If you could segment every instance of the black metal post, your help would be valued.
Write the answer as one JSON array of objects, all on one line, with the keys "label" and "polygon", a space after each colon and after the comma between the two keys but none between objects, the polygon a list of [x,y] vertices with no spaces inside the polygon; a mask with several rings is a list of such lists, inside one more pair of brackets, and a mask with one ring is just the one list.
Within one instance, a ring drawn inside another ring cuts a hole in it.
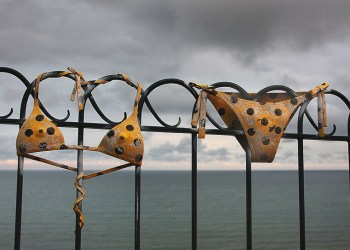
[{"label": "black metal post", "polygon": [[14,249],[16,250],[20,250],[21,232],[21,223],[22,207],[23,187],[23,166],[24,160],[23,156],[19,156],[18,159],[17,181],[16,201],[16,211],[15,230],[15,240]]},{"label": "black metal post", "polygon": [[[348,145],[348,166],[349,172],[348,170],[349,186],[349,193],[350,191],[350,140],[347,141]],[[349,113],[348,120],[347,128],[348,132],[348,138],[350,135],[350,115]]]},{"label": "black metal post", "polygon": [[247,147],[246,150],[246,234],[247,246],[247,250],[251,250],[252,248],[252,198],[251,171],[251,153],[249,147]]},{"label": "black metal post", "polygon": [[197,135],[196,133],[192,133],[192,172],[191,170],[192,176],[192,250],[197,250]]},{"label": "black metal post", "polygon": [[311,98],[303,103],[300,109],[298,117],[297,133],[299,137],[298,138],[298,169],[299,191],[299,215],[300,237],[300,250],[305,250],[305,209],[304,186],[304,154],[303,143],[304,139],[302,138],[303,132],[303,119],[306,109],[307,106],[311,100]]},{"label": "black metal post", "polygon": [[[81,250],[81,229],[79,224],[80,220],[78,213],[76,216],[76,220],[75,241],[75,250]],[[77,153],[77,176],[82,173],[83,173],[83,150],[78,150]],[[83,145],[84,137],[84,127],[79,126],[78,129],[78,145]],[[84,109],[80,111],[79,112],[79,123],[83,123],[84,121]],[[82,187],[83,183],[82,178],[78,180],[78,185]],[[82,201],[77,204],[79,208],[82,212]],[[77,198],[80,197],[81,193],[77,190],[76,195]]]},{"label": "black metal post", "polygon": [[134,241],[135,246],[135,250],[140,250],[140,210],[141,196],[140,192],[141,188],[141,166],[135,166],[135,243]]},{"label": "black metal post", "polygon": [[299,215],[300,235],[300,248],[301,250],[305,250],[305,218],[304,189],[304,165],[303,144],[303,139],[298,139],[298,169],[299,189]]}]

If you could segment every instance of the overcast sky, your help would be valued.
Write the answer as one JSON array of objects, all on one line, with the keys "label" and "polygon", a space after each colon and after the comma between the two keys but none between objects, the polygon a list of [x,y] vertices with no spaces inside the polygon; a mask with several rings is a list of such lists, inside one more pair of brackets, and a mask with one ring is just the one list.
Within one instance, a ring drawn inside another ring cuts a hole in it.
[{"label": "overcast sky", "polygon": [[[151,83],[164,78],[178,78],[188,82],[193,81],[207,83],[230,81],[239,84],[249,92],[255,92],[268,85],[283,84],[297,91],[305,91],[323,82],[329,82],[332,88],[340,91],[349,98],[350,20],[350,2],[346,0],[249,0],[202,0],[170,1],[166,0],[106,1],[20,1],[0,0],[0,65],[14,68],[23,74],[31,81],[40,73],[45,71],[64,70],[69,66],[83,72],[86,79],[94,79],[114,73],[125,73],[141,83],[145,90]],[[144,133],[145,139],[144,169],[190,169],[190,136],[167,135],[156,133]],[[234,138],[219,136],[209,136],[199,144],[199,169],[244,169],[244,152]],[[181,127],[190,127],[190,115],[194,100],[185,89],[177,86],[165,86],[151,94],[150,100],[162,118],[170,124],[176,124],[179,115],[182,119]],[[306,142],[305,147],[307,168],[318,168],[345,169],[347,165],[346,143],[324,143]],[[135,93],[126,86],[113,84],[95,89],[94,95],[98,103],[110,119],[117,121],[122,119],[124,110],[129,114]],[[68,108],[72,114],[70,120],[76,120],[76,104],[70,103],[69,99],[74,83],[67,80],[55,80],[41,88],[41,97],[48,111],[59,118],[64,117]],[[18,118],[19,103],[25,89],[22,83],[2,72],[0,78],[2,90],[0,94],[0,115],[7,114],[11,107],[15,109],[11,118]],[[253,169],[297,169],[296,153],[297,145],[295,141],[283,140],[273,164],[254,164]],[[15,142],[17,126],[2,125],[0,162],[3,168],[16,168]],[[329,123],[338,125],[338,135],[344,135],[348,110],[337,98],[327,97]],[[117,162],[107,156],[87,153],[88,162],[84,165],[88,168],[113,166]],[[106,131],[90,131],[85,138],[85,145],[96,146]],[[74,164],[75,156],[52,152],[44,154],[52,159],[65,158],[64,162]],[[65,138],[75,144],[75,131],[64,129]],[[143,125],[158,125],[145,110]],[[87,120],[99,121],[93,111],[88,111]],[[296,129],[293,121],[288,130],[293,133]],[[28,162],[28,168],[34,168],[38,163]],[[33,104],[30,99],[28,113]],[[40,168],[53,169],[40,164]]]}]

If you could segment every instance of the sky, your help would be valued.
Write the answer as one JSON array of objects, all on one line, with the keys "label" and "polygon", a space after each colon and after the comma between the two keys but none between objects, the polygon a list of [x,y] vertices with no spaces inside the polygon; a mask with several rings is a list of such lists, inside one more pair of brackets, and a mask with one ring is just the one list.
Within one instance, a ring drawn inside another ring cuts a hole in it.
[{"label": "sky", "polygon": [[[268,85],[284,84],[296,91],[306,91],[323,82],[329,82],[331,88],[342,92],[346,97],[350,97],[349,83],[350,33],[350,2],[346,0],[258,0],[219,0],[213,1],[201,0],[171,1],[167,0],[103,1],[48,1],[44,0],[26,1],[0,0],[0,65],[18,70],[31,82],[41,72],[61,70],[71,67],[84,73],[86,79],[95,79],[109,74],[124,73],[142,84],[144,89],[156,81],[166,78],[179,78],[187,83],[192,81],[210,84],[222,81],[235,82],[249,92],[256,92]],[[143,169],[161,170],[191,169],[190,135],[156,133],[144,132],[145,146]],[[226,136],[208,136],[198,143],[198,170],[243,170],[245,166],[245,154],[235,138]],[[149,98],[160,117],[169,124],[175,124],[181,116],[181,127],[190,127],[191,111],[195,100],[183,87],[168,84],[152,92]],[[348,164],[346,143],[306,141],[305,146],[305,169],[346,169]],[[94,90],[93,95],[100,107],[111,120],[120,121],[125,110],[130,115],[135,95],[135,90],[118,84],[110,84]],[[62,119],[70,109],[71,115],[69,122],[77,119],[77,105],[69,100],[74,82],[62,79],[56,79],[41,87],[40,98],[51,114]],[[12,107],[14,111],[10,118],[18,118],[20,101],[25,90],[24,85],[13,77],[1,72],[0,115],[7,114]],[[295,140],[282,139],[274,163],[253,163],[253,170],[276,170],[297,169],[297,144]],[[16,169],[15,143],[18,126],[1,125],[0,166],[4,169]],[[345,135],[348,114],[347,107],[335,97],[326,96],[329,124],[338,126],[336,135]],[[116,159],[96,153],[86,152],[84,165],[86,169],[101,169],[119,164]],[[73,152],[46,152],[44,156],[74,166],[76,157]],[[84,145],[96,146],[106,131],[90,130],[85,135]],[[145,107],[141,125],[159,125]],[[76,131],[72,129],[62,129],[67,143],[76,144]],[[93,122],[101,121],[88,103],[86,107],[86,120]],[[53,169],[53,167],[26,160],[26,169]],[[295,118],[288,127],[287,132],[296,132]],[[316,119],[315,100],[310,105],[310,112]],[[219,124],[223,124],[210,106],[209,108]],[[32,100],[28,101],[27,115],[31,111]],[[305,124],[307,132],[315,134],[309,125]]]}]

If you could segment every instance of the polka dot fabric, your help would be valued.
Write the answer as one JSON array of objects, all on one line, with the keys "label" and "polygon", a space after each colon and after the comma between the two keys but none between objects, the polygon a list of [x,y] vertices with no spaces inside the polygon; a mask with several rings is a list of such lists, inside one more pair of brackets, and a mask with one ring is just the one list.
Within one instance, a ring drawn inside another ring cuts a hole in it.
[{"label": "polka dot fabric", "polygon": [[[322,94],[330,84],[326,83],[319,85],[308,92],[299,92],[295,98],[286,93],[266,93],[261,95],[258,100],[254,99],[256,94],[250,94],[251,100],[244,98],[238,93],[234,93],[222,92],[215,90],[211,87],[206,88],[202,85],[192,84],[190,85],[198,88],[207,93],[207,97],[213,105],[229,129],[236,130],[243,130],[245,136],[238,136],[236,137],[243,148],[249,147],[251,152],[252,162],[273,162],[281,139],[286,128],[298,107],[306,100]],[[195,115],[191,125],[196,125],[197,117]],[[201,114],[205,119],[205,112]],[[205,138],[202,134],[199,138]],[[203,126],[201,129],[204,130]]]},{"label": "polka dot fabric", "polygon": [[[125,120],[108,131],[101,141],[98,147],[85,146],[81,145],[66,145],[62,134],[58,127],[45,116],[40,109],[38,97],[39,89],[39,84],[45,77],[45,72],[36,78],[34,90],[35,94],[34,103],[34,107],[30,115],[22,125],[18,134],[16,142],[17,154],[28,157],[29,153],[44,151],[73,149],[78,150],[84,150],[97,151],[120,159],[136,165],[141,166],[144,152],[144,144],[138,119],[138,105],[142,90],[141,85],[132,83],[126,75],[121,75],[123,79],[127,84],[137,86],[137,93],[133,109],[133,113]],[[78,100],[82,101],[82,92],[81,85],[88,85],[92,82],[86,82],[79,73],[72,72],[76,75],[76,82],[80,83],[75,85],[74,92],[79,93]],[[37,156],[35,159],[52,165],[59,166],[63,165],[56,163],[52,164],[53,162]],[[61,77],[73,73],[67,71],[58,72],[54,77]],[[109,81],[103,80],[97,80],[92,83],[99,84],[104,84]],[[79,105],[79,110],[83,109],[83,105]]]},{"label": "polka dot fabric", "polygon": [[34,108],[30,115],[27,119],[23,124],[18,134],[16,142],[17,154],[19,155],[27,153],[31,153],[41,151],[59,150],[64,143],[64,139],[62,134],[55,124],[48,120],[41,112],[38,106],[34,106]]},{"label": "polka dot fabric", "polygon": [[[217,111],[225,109],[224,115],[220,116],[228,127],[232,126],[232,123],[236,121],[236,129],[242,129],[245,134],[245,140],[241,140],[241,145],[245,146],[245,142],[248,143],[251,153],[253,162],[272,162],[274,158],[281,138],[282,138],[283,132],[291,119],[294,112],[305,99],[305,95],[295,98],[296,101],[287,100],[274,103],[275,102],[261,102],[246,100],[238,97],[236,102],[232,103],[232,98],[234,94],[231,94],[220,92],[215,95],[208,95],[208,99],[212,102]],[[226,113],[231,114],[225,115]],[[230,110],[230,112],[225,111]],[[232,113],[234,114],[232,118]]]}]

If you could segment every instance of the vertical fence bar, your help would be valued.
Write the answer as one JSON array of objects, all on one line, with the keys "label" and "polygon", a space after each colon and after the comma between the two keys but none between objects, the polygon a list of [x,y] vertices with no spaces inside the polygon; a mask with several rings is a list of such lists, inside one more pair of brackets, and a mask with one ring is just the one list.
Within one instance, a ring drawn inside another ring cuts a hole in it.
[{"label": "vertical fence bar", "polygon": [[[79,215],[76,215],[76,220],[75,241],[75,250],[81,250],[81,229],[79,225],[80,219],[79,220]],[[77,175],[83,173],[83,150],[78,150],[77,153]],[[83,145],[84,133],[84,127],[79,125],[78,130],[78,145]],[[79,116],[78,120],[80,124],[84,122],[84,109],[80,111],[79,112]],[[81,200],[78,204],[79,209],[82,211],[82,202]],[[83,185],[82,177],[78,182],[79,186]],[[79,191],[77,190],[76,195],[77,199],[81,195]]]},{"label": "vertical fence bar", "polygon": [[298,169],[299,189],[299,215],[300,235],[300,248],[301,250],[305,250],[305,217],[304,188],[304,164],[303,143],[303,139],[299,137],[298,142]]},{"label": "vertical fence bar", "polygon": [[14,249],[16,250],[20,250],[21,236],[21,229],[22,219],[21,221],[22,215],[22,207],[23,187],[23,171],[24,157],[22,156],[18,156],[18,160],[17,181],[16,202],[16,209],[15,230],[15,236]]},{"label": "vertical fence bar", "polygon": [[197,250],[197,135],[196,133],[192,133],[192,172],[191,170],[192,176],[192,250]]},{"label": "vertical fence bar", "polygon": [[247,147],[246,150],[246,234],[247,246],[247,250],[252,250],[252,192],[251,187],[252,189],[251,180],[251,153],[249,147]]},{"label": "vertical fence bar", "polygon": [[140,250],[140,213],[141,197],[140,193],[141,189],[141,166],[137,166],[136,164],[135,169],[135,238],[134,242],[135,246],[135,250]]},{"label": "vertical fence bar", "polygon": [[[348,144],[348,169],[349,171],[348,170],[349,186],[349,193],[350,191],[350,143],[349,138],[347,142]],[[350,135],[350,115],[349,113],[348,120],[347,128],[348,132],[348,139]]]},{"label": "vertical fence bar", "polygon": [[311,100],[311,98],[303,103],[300,109],[298,117],[297,133],[298,135],[298,169],[299,191],[299,215],[300,237],[300,250],[305,250],[305,208],[304,187],[304,151],[303,144],[304,140],[302,136],[303,134],[303,120],[306,109],[306,108]]}]

